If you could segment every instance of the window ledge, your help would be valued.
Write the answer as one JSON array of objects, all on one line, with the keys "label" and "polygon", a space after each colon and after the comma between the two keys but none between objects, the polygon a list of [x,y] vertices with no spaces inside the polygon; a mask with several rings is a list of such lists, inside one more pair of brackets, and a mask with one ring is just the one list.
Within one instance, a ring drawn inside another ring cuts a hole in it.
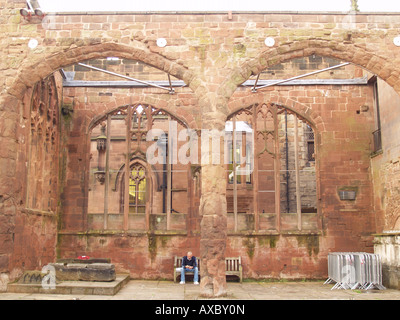
[{"label": "window ledge", "polygon": [[371,158],[373,158],[382,154],[383,154],[383,150],[381,148],[380,150],[372,152],[370,155]]},{"label": "window ledge", "polygon": [[56,217],[57,215],[56,213],[51,211],[47,211],[35,209],[26,208],[22,208],[21,211],[22,212],[28,214],[42,216]]},{"label": "window ledge", "polygon": [[277,236],[279,235],[286,236],[311,235],[321,235],[321,231],[305,230],[291,230],[293,231],[288,230],[282,231],[271,230],[269,231],[238,231],[236,232],[232,231],[228,231],[228,236]]},{"label": "window ledge", "polygon": [[162,230],[154,230],[150,231],[140,230],[126,230],[128,231],[120,230],[91,230],[87,231],[59,231],[58,234],[61,235],[65,235],[88,236],[135,236],[156,235],[183,236],[187,235],[187,231],[171,230],[166,231]]}]

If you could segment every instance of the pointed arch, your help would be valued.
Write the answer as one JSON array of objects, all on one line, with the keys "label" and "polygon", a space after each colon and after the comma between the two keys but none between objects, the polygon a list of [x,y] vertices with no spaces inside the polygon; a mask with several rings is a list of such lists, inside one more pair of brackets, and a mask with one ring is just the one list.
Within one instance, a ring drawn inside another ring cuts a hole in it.
[{"label": "pointed arch", "polygon": [[[88,218],[93,217],[97,214],[98,220],[102,219],[103,225],[98,224],[98,228],[108,229],[139,230],[148,230],[154,214],[166,215],[168,222],[173,209],[186,207],[180,203],[174,202],[176,207],[172,207],[173,192],[172,177],[172,166],[166,158],[173,146],[168,142],[173,140],[177,142],[174,136],[178,133],[179,128],[188,128],[187,123],[166,110],[142,103],[135,103],[115,108],[92,119],[88,127],[88,141],[91,152],[87,171],[88,179]],[[179,190],[180,194],[187,194],[187,190]],[[105,140],[99,149],[99,140]],[[96,173],[102,179],[95,179]],[[88,223],[89,230],[94,224]],[[176,171],[177,177],[182,169]],[[169,124],[172,119],[176,124]],[[156,160],[151,162],[153,156]]]},{"label": "pointed arch", "polygon": [[231,96],[240,84],[249,79],[250,76],[258,74],[269,67],[297,58],[310,56],[314,54],[322,56],[335,58],[355,64],[375,74],[385,81],[400,94],[400,78],[398,74],[398,67],[393,59],[384,56],[380,56],[372,49],[358,45],[354,43],[343,43],[331,40],[317,39],[306,39],[282,43],[278,47],[263,49],[253,58],[247,60],[236,69],[232,70],[225,80],[223,85],[220,86],[219,93],[224,96]]},{"label": "pointed arch", "polygon": [[21,64],[20,71],[14,82],[9,88],[8,93],[13,96],[22,99],[26,89],[32,86],[37,82],[63,67],[71,65],[82,61],[110,56],[140,61],[168,73],[177,78],[182,80],[189,85],[194,77],[193,73],[187,68],[156,53],[152,52],[146,48],[140,43],[135,42],[131,45],[127,45],[110,42],[99,43],[91,39],[85,39],[66,50],[62,50],[50,53],[45,56],[39,56],[39,58],[27,59]]},{"label": "pointed arch", "polygon": [[[317,168],[315,158],[316,154],[314,140],[316,125],[303,113],[297,112],[307,106],[288,107],[280,103],[268,102],[258,101],[240,108],[232,108],[227,120],[233,122],[232,138],[228,145],[228,152],[238,156],[230,156],[231,163],[228,168],[227,202],[228,206],[228,215],[233,213],[234,221],[229,224],[234,226],[234,232],[238,231],[238,222],[243,214],[253,216],[253,224],[247,224],[248,231],[289,230],[301,230],[311,228],[316,232],[320,227],[318,216],[318,206],[319,183],[316,177]],[[253,152],[247,148],[247,138],[245,148],[241,137],[244,131],[251,132],[253,136],[252,144]],[[240,177],[243,167],[250,167],[251,177],[246,176],[245,181],[251,185],[244,186]],[[307,194],[300,189],[300,180],[307,181]],[[246,159],[246,163],[238,162],[244,154]],[[314,177],[314,182],[310,183],[308,176]],[[251,163],[247,160],[250,151]],[[298,218],[293,221],[293,214]],[[314,219],[311,226],[309,220]],[[239,105],[236,100],[234,106]],[[307,222],[302,221],[307,218]]]},{"label": "pointed arch", "polygon": [[117,107],[103,113],[103,114],[95,116],[89,123],[87,131],[89,132],[97,125],[101,122],[106,120],[107,116],[110,115],[126,114],[127,107],[130,107],[134,109],[135,114],[139,108],[143,107],[147,117],[154,121],[154,116],[162,115],[170,117],[175,120],[184,127],[189,128],[189,126],[185,119],[182,118],[169,111],[164,108],[158,107],[148,103],[144,102],[137,102],[139,103],[125,105]]}]

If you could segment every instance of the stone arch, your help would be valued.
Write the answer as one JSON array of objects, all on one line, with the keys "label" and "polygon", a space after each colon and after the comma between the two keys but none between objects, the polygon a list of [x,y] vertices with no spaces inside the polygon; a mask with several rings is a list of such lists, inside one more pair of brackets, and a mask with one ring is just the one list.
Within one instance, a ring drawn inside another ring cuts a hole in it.
[{"label": "stone arch", "polygon": [[155,108],[169,115],[180,123],[188,128],[190,128],[188,121],[184,118],[176,115],[172,112],[166,108],[158,106],[158,104],[154,104],[147,102],[146,103],[146,99],[140,99],[141,102],[137,102],[130,104],[120,106],[116,108],[108,109],[102,114],[97,116],[94,116],[88,125],[87,129],[87,133],[89,133],[93,128],[96,125],[107,117],[107,115],[118,111],[118,110],[126,108],[130,106],[139,105],[144,104],[142,105],[147,105]]},{"label": "stone arch", "polygon": [[[153,164],[148,164],[146,160],[143,156],[137,154],[132,156],[130,163],[132,163],[137,162],[144,166],[148,167],[148,172],[152,182],[153,183],[157,186],[159,185],[159,176],[153,173],[157,170],[156,169]],[[114,181],[112,181],[113,189],[115,191],[120,191],[124,176],[125,164],[122,164],[119,168],[116,176]]]},{"label": "stone arch", "polygon": [[[316,141],[317,142],[316,147],[318,149],[320,138],[320,133],[325,131],[325,124],[321,116],[316,112],[308,105],[297,101],[294,99],[288,97],[276,96],[269,96],[267,93],[259,92],[250,96],[242,97],[237,99],[231,98],[231,99],[228,105],[229,114],[227,117],[227,119],[239,111],[250,107],[253,105],[261,104],[264,100],[268,103],[288,110],[292,113],[296,114],[298,118],[304,121],[311,126],[314,132]],[[319,181],[317,190],[319,191]]]},{"label": "stone arch", "polygon": [[[138,165],[144,168],[145,172],[145,179],[147,180],[146,187],[146,206],[151,202],[152,198],[151,199],[153,185],[157,182],[158,178],[154,170],[150,164],[148,164],[146,160],[142,157],[138,155],[134,155],[129,162],[130,172],[133,166]],[[120,203],[121,209],[120,207],[120,212],[123,212],[124,198],[124,179],[126,178],[125,171],[125,164],[120,169],[122,173],[117,175],[115,183],[116,188],[114,190],[119,191]],[[118,183],[119,189],[117,186]]]},{"label": "stone arch", "polygon": [[317,130],[319,132],[325,130],[325,126],[323,120],[319,114],[313,110],[311,106],[297,101],[297,100],[291,98],[278,95],[272,95],[272,96],[267,93],[262,92],[258,92],[253,94],[238,98],[232,97],[229,102],[228,106],[229,114],[227,117],[228,118],[233,114],[239,111],[239,110],[247,108],[254,104],[260,103],[262,101],[267,101],[267,102],[287,109],[297,114],[299,118],[303,119],[310,124],[312,128]]},{"label": "stone arch", "polygon": [[[306,124],[312,128],[315,144],[313,144],[314,152],[314,163],[313,167],[315,168],[314,174],[315,190],[314,188],[316,214],[317,220],[316,227],[322,230],[321,219],[323,215],[320,202],[321,188],[320,173],[320,158],[318,155],[320,152],[320,135],[321,131],[325,130],[325,125],[321,117],[307,105],[287,97],[274,96],[270,96],[266,93],[259,92],[249,97],[241,97],[236,100],[232,98],[228,107],[230,113],[227,117],[227,121],[236,114],[240,114],[242,111],[249,112],[251,118],[255,111],[257,114],[263,112],[258,108],[268,107],[280,110],[277,112],[281,115],[285,115],[281,110],[287,110],[289,115],[295,115],[298,122]],[[256,145],[257,138],[254,138],[253,143],[255,152],[254,155],[254,161],[257,161],[257,154],[267,153],[274,158],[277,156],[273,149],[269,149],[265,144],[264,149],[255,147]],[[254,137],[257,137],[261,132],[262,128],[255,130],[253,126]],[[276,127],[274,129],[270,128],[264,128],[264,130],[276,130],[279,132],[280,128]],[[298,145],[305,143],[304,140],[299,140]],[[284,212],[286,212],[277,210],[276,214]],[[283,160],[279,157],[277,157],[278,162]],[[263,139],[267,140],[266,135],[263,135]],[[272,111],[269,115],[273,118]],[[273,121],[279,122],[279,118]],[[271,135],[271,131],[268,131],[268,135]],[[284,169],[278,169],[281,173]],[[288,148],[285,152],[289,153]],[[278,133],[276,138],[280,137]],[[291,127],[293,133],[294,128]],[[291,149],[291,153],[295,150]],[[263,114],[268,114],[268,112]]]},{"label": "stone arch", "polygon": [[25,90],[55,71],[63,67],[86,60],[110,56],[114,56],[134,60],[138,60],[149,65],[166,72],[183,81],[189,85],[193,79],[193,73],[185,67],[158,54],[145,49],[141,43],[135,46],[131,46],[108,42],[104,43],[99,42],[91,43],[90,39],[87,41],[83,41],[82,45],[73,47],[67,50],[49,54],[38,59],[25,59],[25,61],[21,66],[18,76],[8,90],[9,94],[18,98],[22,99]]},{"label": "stone arch", "polygon": [[[189,129],[190,127],[185,119],[176,115],[165,107],[161,108],[156,105],[148,103],[144,103],[145,99],[141,99],[140,102],[131,103],[117,107],[118,108],[107,109],[101,114],[96,116],[93,112],[89,114],[84,134],[86,143],[86,144],[82,151],[87,154],[85,156],[86,162],[85,167],[87,168],[82,171],[85,176],[85,180],[89,181],[90,170],[87,170],[89,164],[91,160],[90,147],[92,130],[102,122],[106,122],[109,115],[114,115],[119,113],[119,111],[126,111],[123,109],[131,108],[135,109],[141,106],[148,110],[151,115],[151,119],[161,113],[170,117],[177,122],[183,127]],[[146,168],[146,173],[149,179],[146,187],[149,192],[149,203],[151,204],[153,200],[153,191],[162,191],[160,185],[161,179],[155,165],[148,161],[144,150],[138,148],[131,153],[130,164],[137,162]],[[121,184],[125,175],[126,164],[121,164],[118,169],[116,175],[110,180],[110,184],[112,187],[112,191],[121,193],[122,191]],[[88,186],[86,182],[85,189],[85,196],[88,192]],[[147,132],[147,128],[143,128],[143,132]],[[123,197],[119,199],[122,201]]]},{"label": "stone arch", "polygon": [[287,43],[283,43],[279,47],[263,50],[254,58],[246,61],[237,69],[232,71],[219,90],[220,94],[227,96],[232,95],[238,86],[245,81],[252,75],[256,75],[267,68],[274,65],[297,58],[309,56],[313,54],[340,59],[354,64],[366,69],[375,74],[385,81],[394,88],[396,92],[400,94],[400,70],[390,57],[386,57],[378,55],[374,52],[356,44],[346,44],[337,42],[332,40],[312,39],[307,39]]},{"label": "stone arch", "polygon": [[130,105],[136,105],[141,104],[150,105],[157,109],[163,110],[165,112],[169,114],[174,118],[175,118],[189,128],[195,129],[199,126],[196,124],[196,120],[192,114],[181,109],[179,110],[180,112],[179,117],[176,111],[178,111],[176,106],[174,103],[176,100],[167,101],[161,98],[157,98],[157,94],[152,94],[148,95],[144,94],[136,95],[127,98],[131,100],[131,103],[126,103],[126,99],[118,99],[112,102],[105,104],[105,110],[102,114],[96,115],[93,111],[93,116],[88,124],[87,129],[88,133],[94,125],[94,123],[105,117],[109,113],[119,109],[124,108]]}]

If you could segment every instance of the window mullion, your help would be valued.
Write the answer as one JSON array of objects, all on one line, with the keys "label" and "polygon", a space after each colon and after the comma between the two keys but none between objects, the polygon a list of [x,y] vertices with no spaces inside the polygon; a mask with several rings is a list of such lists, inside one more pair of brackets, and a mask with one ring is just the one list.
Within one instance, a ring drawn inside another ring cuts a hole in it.
[{"label": "window mullion", "polygon": [[106,142],[106,148],[105,165],[105,169],[104,200],[104,217],[103,226],[105,230],[108,228],[108,204],[109,198],[108,200],[109,192],[109,180],[110,175],[109,170],[109,163],[111,139],[111,115],[107,115]]},{"label": "window mullion", "polygon": [[127,112],[128,110],[126,121],[126,146],[125,169],[125,184],[124,207],[124,211],[123,226],[124,230],[128,230],[129,214],[129,210],[130,206],[129,201],[130,196],[129,192],[130,184],[130,159],[131,141],[131,137],[132,115],[132,107],[128,105]]},{"label": "window mullion", "polygon": [[233,132],[232,130],[233,138],[233,148],[232,146],[233,152],[233,160],[232,158],[233,166],[232,164],[233,170],[233,184],[234,182],[233,189],[233,194],[234,214],[234,231],[236,232],[238,228],[237,204],[237,171],[236,167],[237,163],[236,159],[237,155],[237,147],[236,126],[236,116],[233,116],[232,123],[233,121]]}]

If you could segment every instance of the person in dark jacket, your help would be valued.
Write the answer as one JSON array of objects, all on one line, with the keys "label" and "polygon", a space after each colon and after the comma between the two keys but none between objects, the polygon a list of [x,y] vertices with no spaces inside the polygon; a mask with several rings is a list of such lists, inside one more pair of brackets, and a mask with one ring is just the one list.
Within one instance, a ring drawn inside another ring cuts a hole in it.
[{"label": "person in dark jacket", "polygon": [[197,285],[199,284],[198,279],[198,271],[197,260],[195,256],[193,256],[192,252],[188,251],[187,256],[182,257],[182,263],[181,280],[180,284],[185,284],[185,272],[194,272],[194,284]]}]

